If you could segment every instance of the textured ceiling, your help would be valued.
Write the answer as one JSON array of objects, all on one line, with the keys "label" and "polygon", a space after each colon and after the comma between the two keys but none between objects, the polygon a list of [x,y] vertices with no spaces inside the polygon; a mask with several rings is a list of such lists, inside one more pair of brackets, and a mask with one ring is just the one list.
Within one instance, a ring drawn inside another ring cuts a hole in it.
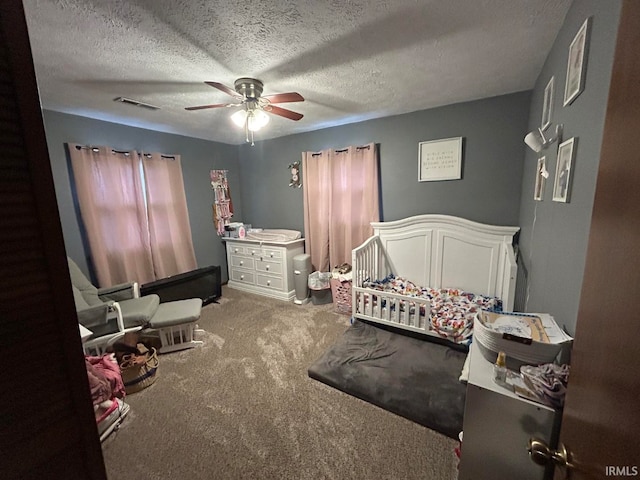
[{"label": "textured ceiling", "polygon": [[[532,88],[572,0],[208,0],[24,0],[42,104],[44,108],[136,126],[233,144],[244,142],[244,132],[230,123],[231,109],[187,111],[183,107],[234,101],[228,95],[203,83],[212,80],[232,87],[235,79],[246,75],[264,81],[264,95],[295,91],[305,97],[305,102],[280,105],[305,115],[299,122],[272,116],[269,125],[255,136],[259,140],[525,90]],[[153,111],[113,101],[122,96],[159,106]]]}]

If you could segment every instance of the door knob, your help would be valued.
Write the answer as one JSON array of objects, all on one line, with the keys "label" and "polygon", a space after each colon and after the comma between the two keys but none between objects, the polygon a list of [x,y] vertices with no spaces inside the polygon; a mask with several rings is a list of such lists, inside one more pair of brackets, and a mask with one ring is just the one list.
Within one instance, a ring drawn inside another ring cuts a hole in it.
[{"label": "door knob", "polygon": [[564,478],[569,479],[569,470],[575,467],[571,461],[571,452],[560,442],[557,450],[550,449],[545,442],[531,437],[529,440],[527,450],[532,461],[538,465],[545,466],[551,463],[565,471]]}]

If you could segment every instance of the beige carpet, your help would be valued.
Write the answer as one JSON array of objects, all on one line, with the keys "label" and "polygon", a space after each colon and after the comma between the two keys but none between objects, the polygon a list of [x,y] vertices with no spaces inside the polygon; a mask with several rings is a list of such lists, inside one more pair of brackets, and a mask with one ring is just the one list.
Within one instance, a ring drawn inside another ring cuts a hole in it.
[{"label": "beige carpet", "polygon": [[431,479],[444,480],[456,478],[455,441],[419,425],[308,378],[307,369],[349,326],[349,318],[334,312],[333,305],[297,305],[224,288],[220,303],[204,306],[199,325],[205,332],[198,336],[205,342],[201,347],[160,356],[159,375],[154,385],[125,399],[132,408],[121,427],[102,444],[109,479],[118,480],[166,479],[170,480],[193,479],[287,479],[304,480]]}]

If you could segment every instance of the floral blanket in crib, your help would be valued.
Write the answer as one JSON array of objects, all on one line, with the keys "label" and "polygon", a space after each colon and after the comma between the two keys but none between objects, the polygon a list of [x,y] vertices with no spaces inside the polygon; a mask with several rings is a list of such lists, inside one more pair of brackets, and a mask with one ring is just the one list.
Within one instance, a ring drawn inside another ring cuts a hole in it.
[{"label": "floral blanket in crib", "polygon": [[[499,298],[476,294],[453,288],[443,288],[437,289],[419,286],[407,279],[391,274],[381,280],[365,281],[362,287],[412,297],[429,298],[431,306],[429,316],[431,329],[441,336],[457,343],[468,343],[472,334],[473,320],[476,313],[480,310],[502,311],[502,302]],[[426,315],[421,307],[419,315]],[[411,305],[412,312],[416,305]],[[401,311],[404,306],[400,304]],[[382,307],[386,306],[383,301]]]}]

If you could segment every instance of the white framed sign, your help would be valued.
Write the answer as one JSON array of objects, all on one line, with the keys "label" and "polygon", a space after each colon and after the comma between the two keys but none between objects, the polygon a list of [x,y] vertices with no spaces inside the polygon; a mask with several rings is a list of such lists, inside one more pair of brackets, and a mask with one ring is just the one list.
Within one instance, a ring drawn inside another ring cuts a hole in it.
[{"label": "white framed sign", "polygon": [[461,178],[462,143],[462,137],[419,142],[419,182],[430,181],[453,180]]}]

